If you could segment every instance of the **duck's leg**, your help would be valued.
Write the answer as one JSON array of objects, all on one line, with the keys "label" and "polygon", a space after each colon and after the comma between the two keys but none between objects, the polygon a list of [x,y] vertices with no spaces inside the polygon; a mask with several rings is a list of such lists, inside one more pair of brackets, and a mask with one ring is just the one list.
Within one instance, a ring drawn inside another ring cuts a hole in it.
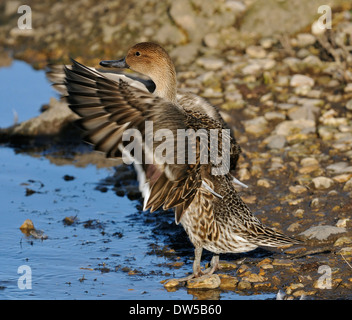
[{"label": "duck's leg", "polygon": [[190,275],[185,277],[173,279],[180,282],[184,282],[196,277],[203,275],[203,273],[200,266],[202,252],[203,248],[201,247],[196,247],[194,253],[195,251],[195,256],[193,264],[193,273]]},{"label": "duck's leg", "polygon": [[210,263],[210,267],[203,271],[203,274],[207,274],[211,275],[212,274],[217,270],[219,263],[219,256],[218,254],[214,254],[212,258]]}]

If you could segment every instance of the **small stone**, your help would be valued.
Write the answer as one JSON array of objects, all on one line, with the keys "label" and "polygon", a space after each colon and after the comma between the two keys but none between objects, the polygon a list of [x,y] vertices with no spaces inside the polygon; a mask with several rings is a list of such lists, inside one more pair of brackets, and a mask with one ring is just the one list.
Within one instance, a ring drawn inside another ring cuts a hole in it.
[{"label": "small stone", "polygon": [[261,282],[265,281],[265,278],[262,276],[258,274],[252,273],[251,272],[248,276],[244,277],[243,277],[242,281],[248,281],[252,283],[253,282]]},{"label": "small stone", "polygon": [[238,170],[238,179],[241,181],[249,180],[251,176],[251,175],[248,170],[247,168],[242,168]]},{"label": "small stone", "polygon": [[20,225],[20,230],[25,233],[29,233],[31,230],[35,230],[34,225],[32,221],[33,220],[28,219],[27,218],[21,226]]},{"label": "small stone", "polygon": [[[352,99],[351,99],[347,101],[346,105],[346,109],[351,110],[352,110]],[[352,88],[352,84],[350,84],[351,86]]]},{"label": "small stone", "polygon": [[269,121],[273,121],[284,120],[286,119],[286,115],[285,114],[281,112],[277,112],[271,111],[272,112],[268,112],[264,114],[265,119]]},{"label": "small stone", "polygon": [[334,246],[341,246],[345,244],[351,244],[352,242],[352,238],[350,237],[344,236],[339,238],[335,241]]},{"label": "small stone", "polygon": [[350,179],[346,182],[346,183],[343,188],[343,191],[352,191],[352,178]]},{"label": "small stone", "polygon": [[297,87],[306,86],[310,87],[314,86],[314,79],[311,78],[307,76],[300,74],[296,74],[291,78],[290,85],[292,87]]},{"label": "small stone", "polygon": [[296,223],[292,223],[287,229],[287,231],[292,232],[294,232],[301,228],[301,226],[299,222],[294,222]]},{"label": "small stone", "polygon": [[297,288],[302,288],[305,286],[301,283],[295,283],[297,284],[292,283],[294,284],[290,284],[290,286],[286,288],[286,294],[292,294],[293,291],[299,289]]},{"label": "small stone", "polygon": [[319,164],[318,160],[312,157],[306,157],[308,158],[303,158],[300,162],[301,165],[305,167],[306,166],[310,166],[319,165]]},{"label": "small stone", "polygon": [[215,58],[211,58],[203,57],[202,58],[198,58],[196,61],[199,66],[203,67],[208,70],[217,70],[223,67],[224,65],[224,60]]},{"label": "small stone", "polygon": [[213,275],[207,275],[196,278],[191,279],[187,281],[187,286],[188,288],[197,289],[214,289],[219,287],[221,283],[220,277],[216,274],[211,274]]},{"label": "small stone", "polygon": [[262,69],[260,65],[256,64],[252,64],[245,66],[242,70],[242,74],[245,75],[254,75],[258,74],[261,70]]},{"label": "small stone", "polygon": [[309,238],[307,239],[327,240],[330,235],[347,232],[346,231],[346,229],[333,226],[326,225],[324,226],[316,226],[312,227],[301,233],[299,234]]},{"label": "small stone", "polygon": [[265,58],[266,56],[266,51],[263,47],[259,46],[250,46],[246,48],[246,53],[249,57],[257,59]]},{"label": "small stone", "polygon": [[251,283],[249,281],[243,280],[239,282],[237,286],[238,289],[241,290],[246,290],[251,289]]},{"label": "small stone", "polygon": [[[344,90],[346,93],[352,92],[352,83],[348,83],[345,87]],[[351,105],[351,109],[352,107],[352,99],[348,101],[350,102]]]},{"label": "small stone", "polygon": [[343,219],[339,219],[336,224],[337,227],[345,227],[347,226],[347,222],[350,221],[350,218],[341,218]]},{"label": "small stone", "polygon": [[277,266],[284,267],[292,266],[293,265],[293,261],[288,259],[274,259],[272,263],[273,266]]},{"label": "small stone", "polygon": [[259,179],[257,182],[257,186],[260,186],[266,188],[270,188],[272,186],[270,182],[266,179]]},{"label": "small stone", "polygon": [[281,135],[272,135],[265,139],[266,144],[267,142],[267,147],[270,149],[280,149],[284,148],[287,143],[285,136]]},{"label": "small stone", "polygon": [[316,40],[315,36],[309,33],[302,33],[297,35],[297,45],[300,47],[304,47],[309,46],[314,44]]},{"label": "small stone", "polygon": [[176,287],[180,285],[180,282],[176,279],[172,279],[168,281],[164,284],[165,289],[166,288],[172,288]]},{"label": "small stone", "polygon": [[235,277],[234,277],[227,275],[220,275],[221,282],[220,287],[220,289],[225,290],[233,290],[237,287],[238,281],[239,280]]},{"label": "small stone", "polygon": [[249,133],[257,135],[266,132],[268,129],[268,123],[264,117],[262,116],[249,120],[243,121],[243,124],[246,132]]},{"label": "small stone", "polygon": [[352,179],[352,174],[340,174],[342,175],[338,175],[334,177],[333,176],[333,180],[339,183],[343,183],[348,181],[351,177]]},{"label": "small stone", "polygon": [[326,177],[321,176],[312,179],[312,183],[315,189],[321,190],[323,189],[327,189],[331,187],[334,183],[335,182],[331,179]]},{"label": "small stone", "polygon": [[340,254],[344,256],[347,255],[352,255],[352,247],[345,247],[343,248],[336,253]]},{"label": "small stone", "polygon": [[296,186],[291,186],[289,187],[289,191],[295,194],[299,194],[303,193],[307,191],[307,188],[303,186],[299,185],[294,185]]},{"label": "small stone", "polygon": [[282,135],[286,137],[295,134],[299,133],[298,132],[307,134],[310,133],[315,133],[316,129],[316,125],[315,121],[311,120],[301,119],[303,120],[296,120],[284,121],[278,124],[273,132],[278,135]]}]

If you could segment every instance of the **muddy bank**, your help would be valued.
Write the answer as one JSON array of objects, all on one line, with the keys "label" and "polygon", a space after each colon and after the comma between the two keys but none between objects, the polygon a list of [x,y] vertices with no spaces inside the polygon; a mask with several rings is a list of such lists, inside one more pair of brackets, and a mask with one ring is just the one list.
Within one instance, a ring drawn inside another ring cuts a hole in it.
[{"label": "muddy bank", "polygon": [[[118,2],[95,5],[89,1],[71,3],[61,2],[53,6],[32,1],[34,32],[26,36],[15,32],[16,12],[7,7],[1,18],[1,29],[3,45],[13,50],[15,57],[29,61],[38,67],[45,66],[48,60],[66,61],[69,55],[96,66],[99,60],[121,57],[132,43],[147,40],[158,41],[168,49],[176,63],[180,90],[189,90],[206,98],[221,109],[226,121],[231,124],[243,152],[236,176],[250,187],[238,191],[254,213],[266,224],[286,233],[296,235],[306,241],[304,245],[271,252],[261,249],[243,255],[224,255],[219,277],[209,285],[213,289],[197,289],[192,284],[166,287],[176,295],[178,291],[187,290],[199,298],[219,298],[222,292],[234,292],[245,295],[283,292],[287,298],[298,298],[303,295],[312,299],[350,299],[352,284],[352,83],[352,17],[350,4],[345,1],[337,2],[333,12],[333,29],[317,34],[311,27],[316,15],[311,15],[299,29],[280,34],[273,30],[263,36],[254,25],[258,2],[221,1],[201,7],[197,1],[167,2],[142,1],[123,3]],[[58,161],[71,152],[88,163],[96,163],[91,147],[83,147],[80,134],[72,125],[74,117],[65,104],[53,98],[38,117],[0,130],[0,141],[5,144],[29,151],[33,148]],[[154,237],[163,243],[152,246],[147,254],[165,257],[164,278],[173,277],[174,272],[191,269],[193,249],[182,229],[174,224],[172,212],[140,213],[133,217],[151,228]],[[102,192],[112,189],[117,196],[127,196],[134,201],[141,201],[132,168],[119,165],[114,175],[96,186]],[[138,268],[124,264],[122,268],[133,277],[144,277]],[[115,272],[115,266],[106,264],[103,271]],[[3,52],[3,64],[9,63],[9,56]],[[204,29],[194,27],[206,21]],[[207,252],[203,258],[210,259],[211,255]],[[72,12],[76,13],[74,22],[71,18]],[[59,153],[58,146],[65,146]]]}]

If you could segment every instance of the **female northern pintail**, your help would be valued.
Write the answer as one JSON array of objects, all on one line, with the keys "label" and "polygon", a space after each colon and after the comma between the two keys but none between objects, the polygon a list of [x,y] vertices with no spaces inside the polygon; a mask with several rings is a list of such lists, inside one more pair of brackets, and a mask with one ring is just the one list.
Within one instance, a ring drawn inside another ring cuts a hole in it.
[{"label": "female northern pintail", "polygon": [[[79,124],[86,132],[87,139],[94,144],[96,149],[105,152],[110,158],[120,155],[127,143],[122,141],[123,133],[129,129],[137,129],[142,134],[140,144],[144,152],[143,156],[133,154],[134,159],[138,160],[145,175],[145,180],[148,191],[144,193],[145,199],[145,208],[153,211],[161,207],[165,210],[174,207],[176,223],[181,223],[195,247],[195,259],[193,265],[193,274],[184,280],[204,274],[211,274],[217,269],[220,253],[234,253],[250,251],[260,246],[276,247],[288,244],[300,242],[262,224],[259,219],[254,216],[235,190],[232,175],[227,171],[222,174],[213,174],[213,170],[218,168],[219,163],[202,161],[202,147],[199,138],[193,148],[196,154],[195,161],[188,161],[190,152],[186,147],[183,155],[187,161],[178,162],[177,147],[173,145],[171,156],[173,161],[160,162],[155,153],[162,147],[167,149],[160,138],[147,148],[146,134],[148,121],[153,124],[153,134],[164,129],[176,138],[180,130],[201,130],[210,136],[212,131],[216,130],[219,143],[215,152],[220,156],[226,140],[230,142],[230,159],[232,168],[236,165],[240,149],[233,137],[225,130],[226,126],[217,110],[203,99],[192,94],[178,95],[176,87],[176,74],[174,66],[169,56],[163,48],[155,43],[145,42],[131,47],[124,59],[113,61],[103,61],[99,64],[105,67],[128,68],[148,76],[156,86],[152,93],[143,85],[123,76],[109,75],[84,66],[73,60],[72,66],[65,68],[65,80],[60,85],[66,87],[69,106],[80,117]],[[200,265],[203,247],[214,253],[210,268],[202,272]],[[146,158],[154,160],[147,163]]]}]

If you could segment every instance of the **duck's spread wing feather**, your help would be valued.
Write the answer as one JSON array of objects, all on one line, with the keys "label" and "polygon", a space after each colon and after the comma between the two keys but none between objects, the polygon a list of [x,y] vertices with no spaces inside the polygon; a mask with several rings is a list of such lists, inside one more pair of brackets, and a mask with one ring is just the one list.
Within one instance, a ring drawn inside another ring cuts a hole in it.
[{"label": "duck's spread wing feather", "polygon": [[[187,208],[202,185],[202,176],[209,175],[212,169],[219,167],[219,164],[214,164],[204,159],[204,155],[211,154],[210,143],[201,143],[202,135],[209,137],[211,129],[216,129],[215,133],[218,134],[219,145],[214,149],[220,153],[222,139],[231,140],[229,131],[223,129],[221,123],[201,113],[188,111],[149,93],[131,86],[123,80],[115,81],[74,61],[71,68],[65,68],[65,83],[68,94],[67,98],[70,108],[81,117],[77,122],[86,132],[86,137],[89,142],[93,143],[96,149],[104,152],[110,157],[120,156],[121,145],[128,145],[123,140],[123,133],[128,129],[137,129],[141,133],[143,150],[142,159],[136,152],[133,156],[135,160],[143,164],[150,187],[150,193],[145,207],[156,211],[161,205],[165,209],[176,207],[176,221],[179,222],[182,214]],[[154,142],[151,149],[147,147],[146,138],[146,121],[152,122]],[[184,139],[184,146],[183,151],[178,149],[179,143],[178,139]],[[169,157],[165,158],[160,149],[167,152],[171,150]],[[146,157],[153,160],[150,165],[146,164]],[[222,167],[228,170],[229,164],[221,163]],[[188,135],[188,140],[184,135],[180,134],[180,130]],[[209,152],[203,152],[207,147]],[[196,141],[192,145],[189,141]]]}]

